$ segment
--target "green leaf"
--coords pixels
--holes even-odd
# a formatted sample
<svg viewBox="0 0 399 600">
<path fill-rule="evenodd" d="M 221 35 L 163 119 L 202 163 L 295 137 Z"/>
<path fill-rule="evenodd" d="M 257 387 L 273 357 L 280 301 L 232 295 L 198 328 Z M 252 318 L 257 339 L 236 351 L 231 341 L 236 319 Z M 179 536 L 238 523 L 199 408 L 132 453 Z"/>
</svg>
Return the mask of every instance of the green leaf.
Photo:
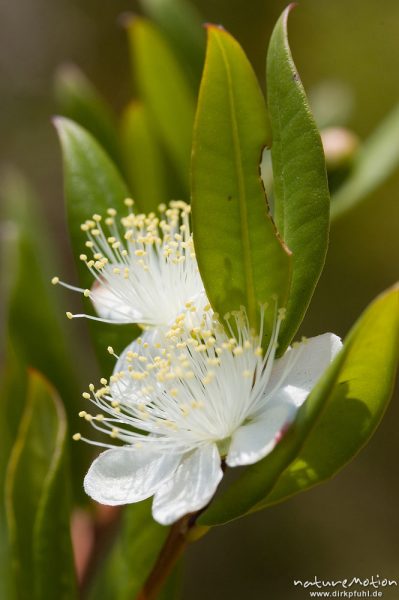
<svg viewBox="0 0 399 600">
<path fill-rule="evenodd" d="M 210 302 L 221 316 L 245 305 L 251 325 L 258 328 L 260 314 L 259 303 L 271 302 L 273 308 L 266 311 L 265 339 L 270 335 L 276 301 L 272 298 L 277 295 L 279 307 L 284 304 L 289 282 L 290 256 L 279 240 L 270 216 L 259 172 L 262 149 L 270 140 L 265 103 L 253 71 L 239 44 L 225 31 L 211 25 L 208 29 L 208 46 L 195 123 L 192 165 L 192 203 L 194 239 L 199 267 Z"/>
<path fill-rule="evenodd" d="M 296 493 L 307 489 L 333 476 L 358 453 L 374 432 L 380 421 L 391 396 L 394 382 L 399 350 L 399 288 L 396 286 L 378 297 L 365 311 L 348 335 L 342 350 L 316 386 L 300 410 L 294 424 L 269 456 L 251 467 L 199 519 L 199 523 L 213 525 L 236 518 L 251 510 L 257 510 L 283 500 Z"/>
<path fill-rule="evenodd" d="M 21 423 L 18 436 L 12 451 L 7 472 L 6 491 L 7 518 L 13 554 L 13 564 L 18 600 L 30 599 L 41 600 L 45 597 L 69 600 L 76 597 L 76 586 L 69 526 L 70 501 L 68 472 L 66 462 L 66 420 L 62 405 L 55 392 L 37 372 L 30 372 L 29 388 L 26 406 Z"/>
<path fill-rule="evenodd" d="M 85 249 L 86 234 L 81 230 L 81 224 L 95 213 L 104 214 L 108 208 L 114 208 L 122 214 L 126 212 L 123 202 L 129 195 L 129 191 L 116 168 L 105 152 L 92 136 L 79 125 L 68 119 L 57 117 L 55 121 L 61 144 L 63 154 L 65 194 L 72 245 L 76 260 Z M 119 349 L 126 347 L 137 334 L 137 328 L 130 325 L 124 325 L 114 326 L 96 322 L 90 322 L 90 329 L 100 363 L 105 375 L 111 370 L 113 362 L 107 354 L 106 349 L 109 345 Z M 83 262 L 78 260 L 79 272 L 83 289 L 92 286 L 93 279 Z M 94 310 L 87 301 L 87 309 L 94 315 Z"/>
<path fill-rule="evenodd" d="M 329 219 L 329 196 L 324 157 L 320 136 L 309 109 L 307 98 L 292 58 L 287 37 L 287 23 L 288 15 L 293 5 L 290 5 L 283 13 L 276 25 L 271 38 L 268 52 L 266 73 L 268 93 L 268 104 L 273 138 L 272 155 L 274 182 L 274 217 L 278 231 L 293 254 L 293 264 L 292 279 L 286 319 L 282 325 L 280 336 L 280 353 L 283 353 L 295 334 L 302 320 L 323 267 L 328 243 Z"/>
<path fill-rule="evenodd" d="M 123 511 L 120 535 L 104 568 L 100 574 L 93 588 L 91 596 L 92 600 L 131 600 L 136 597 L 152 568 L 168 533 L 169 528 L 161 526 L 152 519 L 151 508 L 152 499 L 149 500 L 125 507 Z"/>
<path fill-rule="evenodd" d="M 2 224 L 2 238 L 4 266 L 2 270 L 2 290 L 5 309 L 5 332 L 23 370 L 29 365 L 42 372 L 61 393 L 66 406 L 71 427 L 76 428 L 79 420 L 77 414 L 80 407 L 80 389 L 78 368 L 85 365 L 84 358 L 78 351 L 67 333 L 61 307 L 56 292 L 50 284 L 50 278 L 54 273 L 57 249 L 52 248 L 46 234 L 45 224 L 41 222 L 38 201 L 24 177 L 15 169 L 9 168 L 1 174 L 1 190 L 2 208 L 4 220 Z M 73 459 L 77 476 L 81 478 L 87 467 L 88 449 L 80 448 L 73 447 Z M 83 495 L 80 480 L 75 490 L 79 496 Z M 37 340 L 46 340 L 42 344 Z M 8 281 L 4 282 L 6 276 Z"/>
<path fill-rule="evenodd" d="M 132 57 L 133 71 L 140 98 L 148 109 L 151 120 L 156 128 L 187 195 L 189 187 L 189 174 L 192 131 L 195 109 L 194 96 L 186 77 L 167 42 L 159 31 L 149 21 L 134 16 L 128 23 L 128 33 Z"/>
<path fill-rule="evenodd" d="M 372 134 L 363 144 L 354 159 L 351 172 L 340 188 L 336 191 L 332 198 L 331 211 L 331 217 L 334 221 L 343 216 L 369 196 L 392 174 L 399 164 L 399 105 L 390 113 Z"/>
<path fill-rule="evenodd" d="M 160 203 L 167 203 L 170 198 L 165 160 L 161 146 L 151 121 L 149 113 L 144 104 L 137 102 L 131 102 L 126 109 L 123 116 L 121 126 L 121 137 L 124 154 L 125 169 L 128 177 L 133 196 L 141 211 L 148 212 L 155 211 Z"/>
<path fill-rule="evenodd" d="M 26 397 L 27 378 L 24 366 L 18 358 L 12 345 L 9 341 L 5 346 L 5 363 L 2 367 L 0 375 L 0 436 L 1 442 L 0 465 L 0 490 L 4 490 L 5 486 L 7 466 L 18 429 L 21 416 L 24 409 Z M 15 583 L 12 574 L 12 556 L 6 519 L 6 512 L 4 492 L 1 496 L 0 509 L 0 597 L 9 600 L 16 599 Z"/>
<path fill-rule="evenodd" d="M 57 70 L 55 78 L 55 93 L 61 114 L 80 124 L 95 137 L 116 164 L 121 165 L 121 158 L 117 135 L 116 119 L 109 106 L 92 84 L 78 67 L 72 64 L 67 64 L 62 66 Z"/>
<path fill-rule="evenodd" d="M 200 79 L 204 60 L 205 48 L 205 39 L 204 30 L 202 26 L 203 21 L 194 5 L 185 0 L 139 0 L 144 11 L 159 27 L 168 39 L 179 60 L 184 67 L 188 76 L 197 89 Z"/>
</svg>

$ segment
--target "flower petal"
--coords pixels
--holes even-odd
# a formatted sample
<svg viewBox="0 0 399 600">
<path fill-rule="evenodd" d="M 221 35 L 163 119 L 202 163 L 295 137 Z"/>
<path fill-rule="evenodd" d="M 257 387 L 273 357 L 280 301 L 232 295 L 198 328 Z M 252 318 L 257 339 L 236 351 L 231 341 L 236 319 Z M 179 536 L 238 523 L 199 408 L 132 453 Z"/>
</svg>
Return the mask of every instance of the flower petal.
<svg viewBox="0 0 399 600">
<path fill-rule="evenodd" d="M 153 503 L 153 516 L 155 520 L 164 525 L 169 525 L 185 515 L 199 510 L 205 506 L 212 498 L 223 475 L 219 453 L 216 444 L 209 444 L 196 450 L 183 459 L 172 478 L 156 492 Z"/>
<path fill-rule="evenodd" d="M 108 505 L 116 505 L 132 503 L 143 500 L 149 497 L 172 476 L 181 458 L 181 455 L 160 453 L 148 448 L 134 448 L 127 446 L 108 450 L 99 455 L 90 467 L 84 481 L 84 488 L 87 494 L 100 503 Z"/>
<path fill-rule="evenodd" d="M 232 440 L 226 460 L 227 465 L 232 467 L 252 464 L 260 460 L 273 450 L 286 426 L 292 422 L 296 412 L 295 406 L 289 402 L 282 402 L 278 403 L 274 403 L 265 410 L 260 418 L 242 426 L 233 434 Z"/>
<path fill-rule="evenodd" d="M 90 298 L 97 313 L 101 318 L 114 321 L 116 323 L 140 323 L 143 319 L 142 313 L 128 304 L 116 294 L 112 290 L 107 284 L 101 284 L 96 281 L 91 289 Z"/>
<path fill-rule="evenodd" d="M 284 390 L 284 397 L 291 397 L 292 402 L 298 407 L 302 404 L 311 390 L 342 347 L 342 343 L 339 337 L 331 333 L 327 333 L 308 339 L 293 347 L 288 349 L 283 357 L 275 361 L 269 382 L 267 386 L 267 393 L 272 395 L 270 399 L 273 403 L 276 397 L 277 390 Z"/>
</svg>

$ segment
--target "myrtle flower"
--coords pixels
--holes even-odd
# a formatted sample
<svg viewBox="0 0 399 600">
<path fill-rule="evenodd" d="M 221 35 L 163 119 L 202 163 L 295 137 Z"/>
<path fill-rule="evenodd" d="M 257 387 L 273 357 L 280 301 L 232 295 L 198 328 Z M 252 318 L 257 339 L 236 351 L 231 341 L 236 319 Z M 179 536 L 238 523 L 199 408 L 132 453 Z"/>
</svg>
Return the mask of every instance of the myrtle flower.
<svg viewBox="0 0 399 600">
<path fill-rule="evenodd" d="M 65 283 L 54 277 L 52 282 L 82 293 L 91 300 L 99 316 L 67 313 L 68 318 L 84 317 L 112 323 L 137 323 L 150 328 L 170 326 L 183 310 L 188 314 L 197 311 L 201 312 L 208 302 L 196 261 L 189 220 L 190 206 L 181 201 L 173 201 L 167 206 L 159 205 L 160 217 L 155 214 L 136 214 L 132 212 L 133 201 L 129 198 L 124 202 L 130 209 L 129 214 L 119 218 L 115 209 L 109 209 L 106 219 L 96 214 L 81 226 L 87 235 L 86 245 L 88 254 L 81 254 L 80 258 L 86 265 L 95 281 L 91 289 L 82 289 Z"/>
<path fill-rule="evenodd" d="M 296 413 L 323 372 L 341 347 L 340 339 L 329 333 L 303 341 L 290 347 L 281 359 L 275 359 L 279 329 L 284 315 L 281 309 L 276 315 L 272 336 L 267 350 L 263 352 L 260 346 L 262 331 L 254 336 L 244 312 L 236 313 L 227 319 L 227 332 L 207 311 L 197 327 L 190 327 L 184 314 L 179 316 L 170 331 L 161 333 L 153 343 L 140 339 L 132 343 L 117 360 L 115 371 L 110 380 L 101 379 L 101 388 L 96 390 L 93 384 L 84 396 L 96 406 L 95 415 L 82 410 L 80 414 L 96 428 L 121 444 L 92 442 L 75 433 L 75 437 L 108 448 L 92 463 L 83 484 L 88 495 L 103 504 L 116 505 L 137 502 L 154 495 L 153 516 L 160 524 L 170 524 L 186 514 L 195 512 L 207 505 L 214 495 L 223 474 L 221 460 L 229 467 L 253 464 L 271 452 L 295 417 Z"/>
</svg>

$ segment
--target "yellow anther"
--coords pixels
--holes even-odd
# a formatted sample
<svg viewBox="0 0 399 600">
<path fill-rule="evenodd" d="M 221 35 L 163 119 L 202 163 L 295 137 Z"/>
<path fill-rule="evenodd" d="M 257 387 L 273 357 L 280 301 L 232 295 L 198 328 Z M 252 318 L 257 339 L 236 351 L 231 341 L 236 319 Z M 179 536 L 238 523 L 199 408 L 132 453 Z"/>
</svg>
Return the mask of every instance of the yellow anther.
<svg viewBox="0 0 399 600">
<path fill-rule="evenodd" d="M 59 277 L 56 276 L 51 279 L 51 283 L 54 285 L 57 285 L 59 282 Z"/>
<path fill-rule="evenodd" d="M 110 208 L 108 209 L 107 210 L 107 214 L 111 216 L 111 217 L 115 217 L 117 213 L 117 212 L 114 208 Z"/>
<path fill-rule="evenodd" d="M 81 438 L 81 434 L 79 433 L 75 433 L 72 437 L 73 440 L 75 441 L 79 441 Z"/>
<path fill-rule="evenodd" d="M 80 260 L 85 261 L 87 261 L 87 255 L 85 254 L 80 254 Z"/>
<path fill-rule="evenodd" d="M 113 438 L 117 438 L 119 433 L 118 429 L 117 428 L 113 428 L 110 434 L 111 437 Z"/>
<path fill-rule="evenodd" d="M 89 240 L 85 242 L 85 246 L 89 248 L 93 248 L 94 244 L 94 242 Z"/>
<path fill-rule="evenodd" d="M 121 269 L 118 267 L 114 267 L 113 269 L 113 273 L 118 275 L 119 274 L 121 273 Z"/>
<path fill-rule="evenodd" d="M 85 411 L 80 411 L 78 414 L 79 417 L 84 418 L 86 416 L 87 412 Z"/>
<path fill-rule="evenodd" d="M 94 221 L 98 223 L 99 222 L 102 220 L 102 216 L 98 214 L 94 214 L 92 218 L 93 218 Z"/>
<path fill-rule="evenodd" d="M 90 293 L 90 289 L 85 289 L 83 293 L 84 297 L 89 297 L 91 292 Z"/>
<path fill-rule="evenodd" d="M 87 392 L 83 392 L 82 395 L 83 398 L 86 399 L 90 399 L 91 397 L 91 395 Z"/>
<path fill-rule="evenodd" d="M 68 319 L 73 319 L 73 315 L 72 313 L 68 311 L 67 313 L 66 311 L 66 315 Z"/>
<path fill-rule="evenodd" d="M 114 350 L 112 346 L 109 346 L 108 345 L 107 350 L 110 355 L 114 355 Z"/>
<path fill-rule="evenodd" d="M 255 349 L 255 355 L 258 356 L 262 356 L 263 354 L 262 346 L 261 348 L 260 346 Z"/>
<path fill-rule="evenodd" d="M 89 422 L 92 421 L 93 417 L 91 414 L 87 413 L 84 418 L 85 418 L 85 420 Z"/>
<path fill-rule="evenodd" d="M 278 316 L 280 320 L 281 320 L 285 319 L 286 315 L 286 309 L 284 308 L 280 308 L 278 311 Z"/>
<path fill-rule="evenodd" d="M 100 413 L 96 415 L 95 418 L 98 421 L 103 421 L 104 419 L 104 415 Z"/>
<path fill-rule="evenodd" d="M 103 385 L 107 385 L 108 383 L 108 382 L 106 378 L 102 378 L 101 377 L 100 382 Z"/>
<path fill-rule="evenodd" d="M 126 198 L 124 201 L 125 206 L 130 207 L 132 207 L 134 204 L 134 200 L 130 198 Z"/>
</svg>

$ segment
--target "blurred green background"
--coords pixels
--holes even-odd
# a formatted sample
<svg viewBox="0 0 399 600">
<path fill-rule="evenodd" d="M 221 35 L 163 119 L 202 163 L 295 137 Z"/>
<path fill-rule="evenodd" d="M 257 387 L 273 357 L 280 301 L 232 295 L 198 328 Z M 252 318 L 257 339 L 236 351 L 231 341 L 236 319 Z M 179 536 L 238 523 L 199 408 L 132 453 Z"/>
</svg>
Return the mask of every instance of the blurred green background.
<svg viewBox="0 0 399 600">
<path fill-rule="evenodd" d="M 307 597 L 306 593 L 294 589 L 293 579 L 334 578 L 377 575 L 399 579 L 399 471 L 398 398 L 396 398 L 377 433 L 365 451 L 333 481 L 262 513 L 215 530 L 189 550 L 183 595 L 184 600 L 212 598 L 287 600 Z M 59 64 L 71 60 L 79 65 L 118 112 L 132 95 L 125 34 L 117 22 L 121 12 L 139 10 L 134 2 L 125 0 L 20 0 L 16 2 L 3 1 L 0 7 L 0 90 L 1 162 L 15 164 L 27 174 L 38 192 L 52 242 L 58 246 L 60 257 L 59 270 L 67 281 L 75 277 L 65 228 L 60 153 L 50 118 L 56 111 L 53 95 L 53 75 Z M 292 52 L 306 89 L 325 79 L 340 80 L 352 90 L 356 108 L 347 124 L 362 138 L 366 137 L 399 100 L 399 3 L 394 0 L 334 0 L 303 0 L 289 21 Z M 334 225 L 326 267 L 302 330 L 308 336 L 330 330 L 343 336 L 368 302 L 398 278 L 399 238 L 399 170 L 371 198 Z M 195 4 L 207 22 L 222 23 L 243 45 L 263 82 L 266 46 L 274 23 L 286 3 L 275 0 L 195 0 Z M 398 599 L 398 589 L 384 593 L 384 599 Z"/>
</svg>

